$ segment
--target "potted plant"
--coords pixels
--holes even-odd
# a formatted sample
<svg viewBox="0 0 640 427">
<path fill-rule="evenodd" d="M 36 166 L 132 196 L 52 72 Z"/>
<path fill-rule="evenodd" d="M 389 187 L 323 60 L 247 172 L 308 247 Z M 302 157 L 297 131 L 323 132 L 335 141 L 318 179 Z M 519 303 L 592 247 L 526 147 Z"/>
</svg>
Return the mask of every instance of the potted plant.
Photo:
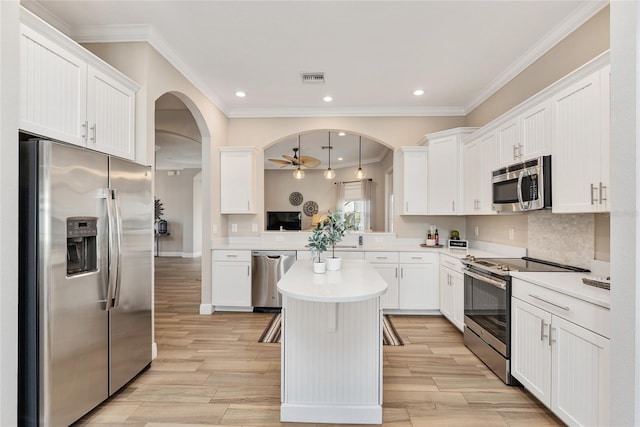
<svg viewBox="0 0 640 427">
<path fill-rule="evenodd" d="M 308 245 L 312 253 L 312 257 L 314 262 L 314 273 L 323 273 L 326 271 L 326 267 L 325 263 L 321 261 L 321 253 L 327 250 L 327 247 L 329 243 L 329 238 L 324 224 L 321 220 L 312 231 L 311 235 L 308 239 Z"/>
<path fill-rule="evenodd" d="M 335 245 L 340 242 L 344 236 L 346 231 L 353 229 L 353 216 L 348 214 L 344 215 L 340 209 L 333 212 L 329 211 L 328 215 L 324 222 L 324 226 L 332 251 L 331 257 L 326 257 L 327 270 L 336 271 L 341 269 L 341 257 L 335 257 Z"/>
</svg>

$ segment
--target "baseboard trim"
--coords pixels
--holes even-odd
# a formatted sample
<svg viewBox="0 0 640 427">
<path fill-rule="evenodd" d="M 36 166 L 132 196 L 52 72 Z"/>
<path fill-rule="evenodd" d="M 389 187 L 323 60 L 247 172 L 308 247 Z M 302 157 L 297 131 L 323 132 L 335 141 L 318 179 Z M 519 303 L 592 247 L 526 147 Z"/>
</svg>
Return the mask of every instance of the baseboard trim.
<svg viewBox="0 0 640 427">
<path fill-rule="evenodd" d="M 281 422 L 288 422 L 319 423 L 352 424 L 382 424 L 382 405 L 349 405 L 327 404 L 291 404 L 283 403 L 281 406 Z"/>
<path fill-rule="evenodd" d="M 204 315 L 211 315 L 213 312 L 213 305 L 211 304 L 201 304 L 200 307 L 199 314 Z"/>
</svg>

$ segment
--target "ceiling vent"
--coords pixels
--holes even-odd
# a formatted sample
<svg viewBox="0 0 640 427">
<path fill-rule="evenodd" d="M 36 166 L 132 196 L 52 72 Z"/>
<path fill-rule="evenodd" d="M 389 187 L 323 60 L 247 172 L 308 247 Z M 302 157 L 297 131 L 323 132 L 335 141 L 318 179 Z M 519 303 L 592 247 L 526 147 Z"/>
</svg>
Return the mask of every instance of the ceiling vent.
<svg viewBox="0 0 640 427">
<path fill-rule="evenodd" d="M 323 72 L 305 72 L 301 73 L 302 83 L 325 83 L 325 76 Z"/>
</svg>

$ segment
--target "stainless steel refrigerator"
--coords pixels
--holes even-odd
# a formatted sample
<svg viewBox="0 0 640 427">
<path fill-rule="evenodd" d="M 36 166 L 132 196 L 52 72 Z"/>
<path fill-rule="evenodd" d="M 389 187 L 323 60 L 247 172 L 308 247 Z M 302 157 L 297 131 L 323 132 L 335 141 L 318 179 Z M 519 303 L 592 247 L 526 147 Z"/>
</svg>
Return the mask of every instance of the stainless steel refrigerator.
<svg viewBox="0 0 640 427">
<path fill-rule="evenodd" d="M 151 363 L 152 347 L 152 317 L 153 203 L 150 168 L 89 150 L 51 141 L 28 139 L 20 142 L 19 317 L 19 425 L 65 426 L 74 422 L 117 391 Z"/>
</svg>

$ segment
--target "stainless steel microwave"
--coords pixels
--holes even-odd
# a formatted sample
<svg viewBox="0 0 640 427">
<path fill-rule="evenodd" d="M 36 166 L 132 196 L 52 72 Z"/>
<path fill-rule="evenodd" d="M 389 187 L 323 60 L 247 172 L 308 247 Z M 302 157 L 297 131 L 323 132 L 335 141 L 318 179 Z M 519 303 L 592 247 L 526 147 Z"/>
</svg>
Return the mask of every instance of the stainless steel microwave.
<svg viewBox="0 0 640 427">
<path fill-rule="evenodd" d="M 497 211 L 513 212 L 518 211 L 526 211 L 547 208 L 551 208 L 551 156 L 548 155 L 510 165 L 492 172 L 492 210 Z"/>
</svg>

